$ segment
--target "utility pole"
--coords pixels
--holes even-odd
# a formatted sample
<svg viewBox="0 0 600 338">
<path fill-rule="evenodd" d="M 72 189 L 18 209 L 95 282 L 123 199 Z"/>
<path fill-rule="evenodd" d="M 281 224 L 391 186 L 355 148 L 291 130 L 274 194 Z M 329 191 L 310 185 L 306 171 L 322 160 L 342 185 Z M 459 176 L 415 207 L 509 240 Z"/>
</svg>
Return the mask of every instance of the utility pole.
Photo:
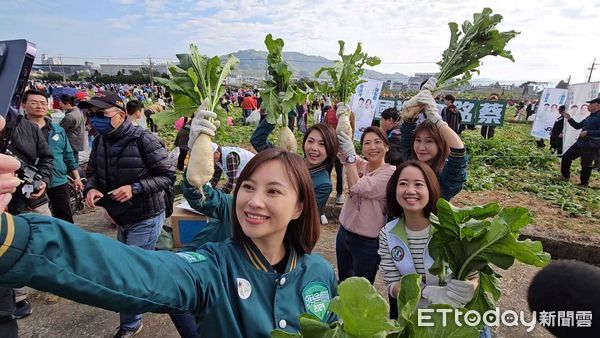
<svg viewBox="0 0 600 338">
<path fill-rule="evenodd" d="M 592 65 L 589 69 L 589 74 L 587 82 L 589 83 L 591 80 L 592 73 L 595 67 L 595 64 L 596 58 L 594 58 Z"/>
<path fill-rule="evenodd" d="M 567 84 L 570 84 L 571 76 L 570 74 L 567 81 Z"/>
<path fill-rule="evenodd" d="M 153 85 L 153 73 L 152 60 L 150 56 L 149 59 L 149 63 L 150 79 L 150 83 L 152 87 Z"/>
</svg>

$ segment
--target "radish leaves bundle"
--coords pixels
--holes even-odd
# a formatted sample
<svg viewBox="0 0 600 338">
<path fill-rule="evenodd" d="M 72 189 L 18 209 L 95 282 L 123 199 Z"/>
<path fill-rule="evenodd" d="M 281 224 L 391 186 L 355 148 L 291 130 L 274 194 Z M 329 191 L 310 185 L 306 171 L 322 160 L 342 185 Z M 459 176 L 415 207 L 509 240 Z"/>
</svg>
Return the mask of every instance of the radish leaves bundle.
<svg viewBox="0 0 600 338">
<path fill-rule="evenodd" d="M 266 88 L 261 91 L 262 105 L 265 109 L 267 113 L 267 121 L 271 124 L 276 124 L 278 119 L 287 122 L 288 113 L 296 108 L 297 103 L 304 103 L 306 99 L 306 93 L 299 89 L 296 85 L 291 83 L 291 79 L 292 73 L 287 64 L 283 59 L 282 52 L 284 42 L 281 38 L 277 39 L 273 39 L 272 35 L 268 34 L 265 38 L 265 44 L 268 50 L 267 62 L 269 75 L 272 77 L 266 82 Z M 280 146 L 290 152 L 296 153 L 297 149 L 297 143 L 294 135 L 287 125 L 288 124 L 284 122 L 280 134 Z"/>
<path fill-rule="evenodd" d="M 170 65 L 169 70 L 172 79 L 164 79 L 158 78 L 157 81 L 167 87 L 173 96 L 175 112 L 181 116 L 190 116 L 199 108 L 217 113 L 217 120 L 224 120 L 226 116 L 219 103 L 220 97 L 224 94 L 225 90 L 223 83 L 235 65 L 239 62 L 235 57 L 231 56 L 222 64 L 218 56 L 210 58 L 201 55 L 195 45 L 190 44 L 190 54 L 177 54 L 179 66 Z M 190 152 L 190 159 L 187 172 L 187 178 L 191 184 L 199 188 L 213 177 L 214 168 L 211 136 L 201 133 L 195 141 Z M 208 118 L 209 122 L 213 123 L 218 126 L 218 122 Z"/>
<path fill-rule="evenodd" d="M 374 66 L 380 64 L 381 60 L 377 57 L 370 57 L 362 51 L 361 43 L 358 43 L 356 48 L 353 54 L 344 55 L 345 42 L 339 39 L 339 50 L 338 54 L 341 58 L 341 61 L 335 61 L 334 67 L 323 67 L 314 74 L 318 78 L 323 72 L 327 72 L 333 82 L 333 92 L 339 101 L 338 109 L 343 111 L 338 111 L 338 121 L 337 130 L 342 131 L 352 138 L 352 130 L 350 125 L 348 105 L 352 95 L 355 91 L 357 86 L 361 83 L 366 82 L 360 78 L 364 73 L 363 65 Z"/>
<path fill-rule="evenodd" d="M 472 78 L 473 73 L 479 74 L 478 68 L 481 64 L 481 59 L 489 55 L 503 57 L 515 62 L 511 52 L 505 49 L 507 43 L 519 33 L 514 31 L 499 32 L 495 26 L 502 21 L 502 16 L 498 14 L 492 15 L 491 8 L 484 8 L 482 12 L 473 14 L 473 22 L 465 21 L 459 31 L 457 22 L 449 22 L 451 35 L 449 45 L 442 55 L 442 61 L 437 63 L 440 67 L 440 72 L 435 76 L 437 83 L 433 90 L 423 89 L 433 94 L 443 89 L 466 83 Z M 413 119 L 423 110 L 424 106 L 417 101 L 417 94 L 405 103 L 402 109 L 402 119 Z M 460 79 L 455 78 L 462 75 Z"/>
<path fill-rule="evenodd" d="M 481 206 L 462 208 L 455 207 L 441 198 L 437 203 L 438 215 L 438 221 L 431 222 L 437 230 L 433 234 L 429 246 L 429 251 L 435 262 L 429 271 L 433 274 L 443 277 L 446 264 L 453 271 L 454 277 L 461 280 L 466 280 L 468 275 L 474 271 L 479 272 L 480 281 L 473 300 L 465 307 L 483 313 L 494 308 L 494 302 L 500 298 L 500 286 L 499 275 L 492 270 L 490 263 L 502 269 L 508 269 L 517 260 L 523 263 L 539 267 L 543 267 L 549 263 L 550 255 L 543 251 L 542 244 L 528 239 L 521 241 L 519 237 L 521 229 L 532 222 L 527 209 L 520 207 L 509 207 L 501 209 L 497 204 L 491 203 Z"/>
</svg>

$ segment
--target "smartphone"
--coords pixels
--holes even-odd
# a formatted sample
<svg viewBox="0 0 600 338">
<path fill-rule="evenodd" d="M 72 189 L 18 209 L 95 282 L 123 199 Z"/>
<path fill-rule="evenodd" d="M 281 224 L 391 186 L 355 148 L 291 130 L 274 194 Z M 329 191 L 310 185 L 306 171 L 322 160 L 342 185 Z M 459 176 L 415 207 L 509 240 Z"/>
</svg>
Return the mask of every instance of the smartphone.
<svg viewBox="0 0 600 338">
<path fill-rule="evenodd" d="M 18 122 L 18 114 L 26 84 L 31 71 L 37 50 L 35 45 L 25 40 L 13 40 L 9 41 L 0 41 L 0 114 L 5 120 L 5 128 L 0 133 L 0 153 L 6 153 L 14 129 Z"/>
<path fill-rule="evenodd" d="M 37 45 L 22 39 L 20 40 L 0 41 L 0 115 L 7 119 L 7 126 L 10 119 L 18 113 L 22 98 L 35 58 L 37 50 Z"/>
</svg>

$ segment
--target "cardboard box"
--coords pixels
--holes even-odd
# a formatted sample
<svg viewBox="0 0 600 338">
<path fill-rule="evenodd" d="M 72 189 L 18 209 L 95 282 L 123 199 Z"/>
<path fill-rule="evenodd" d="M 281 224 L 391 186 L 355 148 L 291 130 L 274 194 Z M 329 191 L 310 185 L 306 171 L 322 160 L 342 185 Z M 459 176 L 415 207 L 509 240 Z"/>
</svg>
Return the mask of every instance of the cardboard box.
<svg viewBox="0 0 600 338">
<path fill-rule="evenodd" d="M 189 243 L 194 237 L 197 234 L 208 224 L 208 217 L 204 215 L 188 211 L 176 206 L 171 217 L 171 221 L 173 232 L 173 245 L 176 249 L 182 247 Z"/>
</svg>

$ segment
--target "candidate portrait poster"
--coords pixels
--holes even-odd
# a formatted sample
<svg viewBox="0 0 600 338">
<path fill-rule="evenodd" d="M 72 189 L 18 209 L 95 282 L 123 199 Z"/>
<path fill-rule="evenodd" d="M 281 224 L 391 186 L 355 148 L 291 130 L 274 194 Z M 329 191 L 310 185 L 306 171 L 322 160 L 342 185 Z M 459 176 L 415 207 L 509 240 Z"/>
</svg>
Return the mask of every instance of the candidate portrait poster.
<svg viewBox="0 0 600 338">
<path fill-rule="evenodd" d="M 355 123 L 354 140 L 360 140 L 362 134 L 367 127 L 371 126 L 374 116 L 376 108 L 379 106 L 379 97 L 382 89 L 383 81 L 370 79 L 362 79 L 366 81 L 358 85 L 352 97 L 350 104 L 351 109 L 355 116 Z"/>
<path fill-rule="evenodd" d="M 543 90 L 543 91 L 535 113 L 535 119 L 532 127 L 531 134 L 534 137 L 540 139 L 550 139 L 551 131 L 555 121 L 557 120 L 559 116 L 558 107 L 565 104 L 567 97 L 568 91 L 567 89 L 547 88 Z"/>
<path fill-rule="evenodd" d="M 588 109 L 589 104 L 585 102 L 597 97 L 600 89 L 600 82 L 593 82 L 589 83 L 574 84 L 569 86 L 566 104 L 566 111 L 575 121 L 580 122 L 591 114 Z M 581 131 L 573 128 L 570 124 L 565 121 L 563 132 L 563 153 L 567 151 L 577 140 Z"/>
</svg>

